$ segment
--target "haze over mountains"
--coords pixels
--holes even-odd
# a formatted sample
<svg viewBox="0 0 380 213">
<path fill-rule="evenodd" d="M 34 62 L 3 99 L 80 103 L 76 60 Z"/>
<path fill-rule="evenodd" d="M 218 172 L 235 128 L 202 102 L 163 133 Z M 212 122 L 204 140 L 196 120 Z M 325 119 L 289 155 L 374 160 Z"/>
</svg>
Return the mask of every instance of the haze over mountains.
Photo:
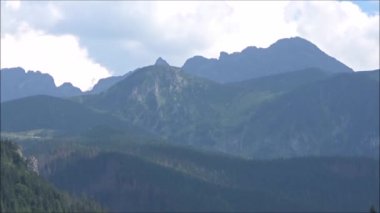
<svg viewBox="0 0 380 213">
<path fill-rule="evenodd" d="M 197 76 L 223 83 L 228 82 L 242 81 L 263 76 L 304 69 L 307 68 L 318 68 L 330 72 L 352 72 L 352 69 L 321 51 L 318 47 L 306 40 L 298 37 L 282 39 L 267 48 L 248 47 L 241 52 L 229 54 L 221 52 L 219 59 L 208 59 L 201 56 L 195 56 L 187 60 L 182 67 L 184 71 Z M 49 75 L 30 71 L 24 74 L 23 68 L 13 68 L 11 69 L 2 69 L 2 95 L 1 101 L 5 101 L 33 95 L 50 95 L 60 97 L 74 96 L 80 94 L 80 90 L 67 83 L 55 89 L 54 81 Z M 119 81 L 130 74 L 128 71 L 124 76 L 112 76 L 98 81 L 89 94 L 99 93 L 106 90 Z M 159 58 L 156 63 L 170 65 L 161 58 Z M 17 89 L 14 85 L 18 85 Z"/>
<path fill-rule="evenodd" d="M 35 129 L 51 129 L 61 131 L 84 131 L 101 125 L 122 130 L 130 126 L 142 129 L 170 143 L 235 154 L 251 158 L 272 158 L 316 155 L 363 156 L 374 156 L 378 154 L 379 139 L 378 102 L 379 86 L 378 71 L 354 73 L 350 68 L 324 53 L 311 43 L 300 37 L 280 40 L 266 49 L 250 47 L 241 52 L 228 55 L 224 54 L 219 60 L 209 59 L 194 63 L 194 58 L 189 59 L 182 68 L 173 67 L 160 57 L 154 65 L 137 69 L 124 75 L 100 80 L 91 92 L 83 93 L 78 89 L 67 84 L 57 88 L 49 75 L 31 72 L 26 73 L 20 68 L 2 69 L 2 100 L 41 94 L 59 97 L 77 96 L 66 100 L 44 96 L 37 96 L 4 103 L 2 107 L 2 131 L 27 131 Z M 234 82 L 221 84 L 223 76 Z M 219 80 L 212 77 L 218 71 Z M 239 79 L 244 81 L 235 82 Z"/>
<path fill-rule="evenodd" d="M 81 90 L 75 87 L 70 83 L 65 83 L 58 87 L 55 85 L 54 80 L 49 74 L 44 74 L 38 71 L 36 72 L 30 71 L 26 72 L 23 68 L 18 67 L 16 68 L 7 68 L 1 69 L 1 102 L 36 95 L 47 95 L 61 97 L 66 97 L 78 95 L 82 94 Z"/>
<path fill-rule="evenodd" d="M 100 80 L 92 91 L 81 92 L 69 85 L 57 88 L 50 76 L 39 73 L 25 72 L 20 68 L 1 69 L 1 136 L 13 139 L 24 147 L 26 153 L 38 156 L 41 174 L 61 189 L 77 194 L 87 194 L 111 211 L 335 211 L 367 211 L 372 204 L 377 208 L 378 190 L 379 120 L 379 70 L 357 72 L 319 50 L 315 45 L 301 38 L 281 39 L 266 49 L 249 47 L 239 53 L 221 53 L 220 59 L 208 59 L 198 56 L 188 59 L 182 68 L 172 66 L 160 57 L 153 65 L 136 69 L 123 75 Z"/>
<path fill-rule="evenodd" d="M 283 39 L 276 42 L 267 48 L 248 47 L 241 52 L 229 54 L 225 52 L 220 53 L 219 59 L 207 59 L 201 56 L 196 56 L 191 58 L 186 61 L 182 68 L 187 72 L 192 74 L 219 82 L 234 82 L 265 76 L 287 72 L 309 68 L 319 68 L 328 72 L 334 73 L 345 72 L 351 72 L 353 70 L 320 50 L 317 46 L 306 40 L 299 37 Z"/>
</svg>

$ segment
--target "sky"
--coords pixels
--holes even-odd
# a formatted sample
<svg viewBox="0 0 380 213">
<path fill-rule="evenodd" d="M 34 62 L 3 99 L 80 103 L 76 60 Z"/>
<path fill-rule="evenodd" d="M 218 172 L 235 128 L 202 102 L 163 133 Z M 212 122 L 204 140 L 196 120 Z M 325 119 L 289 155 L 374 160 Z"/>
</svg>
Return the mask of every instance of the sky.
<svg viewBox="0 0 380 213">
<path fill-rule="evenodd" d="M 1 68 L 22 67 L 27 70 L 39 71 L 52 75 L 57 86 L 65 82 L 70 82 L 84 91 L 90 89 L 99 79 L 114 75 L 122 75 L 137 68 L 153 64 L 158 57 L 162 57 L 172 66 L 182 66 L 188 58 L 199 54 L 208 58 L 218 58 L 220 52 L 238 52 L 249 46 L 253 46 L 265 48 L 282 38 L 300 36 L 314 43 L 323 51 L 357 71 L 379 69 L 379 1 L 364 1 L 191 1 L 21 1 L 1 1 Z"/>
</svg>

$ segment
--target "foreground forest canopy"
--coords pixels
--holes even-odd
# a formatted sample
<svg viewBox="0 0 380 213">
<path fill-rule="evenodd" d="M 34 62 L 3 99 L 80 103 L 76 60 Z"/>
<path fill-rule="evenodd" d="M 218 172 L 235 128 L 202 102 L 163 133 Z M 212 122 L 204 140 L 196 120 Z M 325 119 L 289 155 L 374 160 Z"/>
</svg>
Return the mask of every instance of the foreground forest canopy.
<svg viewBox="0 0 380 213">
<path fill-rule="evenodd" d="M 248 160 L 216 153 L 202 152 L 193 149 L 153 143 L 137 144 L 122 144 L 110 141 L 102 144 L 98 144 L 97 148 L 76 142 L 54 141 L 44 142 L 44 146 L 35 151 L 38 142 L 31 142 L 29 151 L 41 156 L 39 163 L 40 177 L 24 168 L 23 172 L 27 173 L 26 190 L 27 196 L 18 191 L 12 193 L 11 190 L 18 190 L 20 178 L 14 176 L 12 172 L 1 170 L 12 176 L 11 181 L 4 176 L 2 192 L 5 207 L 12 209 L 8 204 L 14 202 L 20 202 L 18 209 L 100 209 L 94 203 L 87 200 L 74 202 L 67 194 L 51 196 L 51 186 L 42 181 L 42 177 L 61 189 L 76 195 L 87 195 L 109 211 L 131 211 L 275 211 L 279 212 L 286 211 L 366 211 L 372 206 L 377 209 L 379 180 L 378 161 L 370 158 L 344 157 L 311 157 L 271 160 Z M 47 202 L 44 207 L 37 208 L 39 204 L 29 200 L 38 197 L 40 202 Z M 36 186 L 41 194 L 33 195 Z M 50 197 L 42 196 L 46 192 Z M 14 156 L 19 156 L 15 151 Z"/>
<path fill-rule="evenodd" d="M 1 137 L 14 142 L 1 141 L 1 211 L 48 211 L 52 212 L 91 211 L 129 212 L 174 211 L 292 212 L 365 212 L 379 209 L 379 70 L 357 72 L 321 51 L 313 44 L 299 37 L 280 40 L 266 49 L 249 47 L 238 53 L 221 53 L 219 59 L 209 59 L 199 56 L 192 57 L 181 67 L 172 66 L 160 58 L 152 65 L 140 68 L 125 74 L 100 80 L 91 92 L 82 92 L 70 85 L 56 87 L 51 76 L 37 72 L 26 72 L 21 68 L 1 69 Z"/>
<path fill-rule="evenodd" d="M 28 166 L 28 161 L 23 156 L 19 146 L 16 144 L 5 140 L 1 140 L 1 202 L 1 212 L 102 212 L 101 206 L 92 201 L 84 198 L 80 199 L 71 197 L 68 193 L 61 192 L 40 176 Z"/>
</svg>

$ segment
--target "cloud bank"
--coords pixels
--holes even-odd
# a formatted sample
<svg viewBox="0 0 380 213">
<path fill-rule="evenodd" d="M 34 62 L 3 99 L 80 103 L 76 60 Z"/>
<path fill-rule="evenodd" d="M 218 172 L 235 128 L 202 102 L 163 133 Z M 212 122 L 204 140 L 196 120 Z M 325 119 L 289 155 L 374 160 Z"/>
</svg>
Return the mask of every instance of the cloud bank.
<svg viewBox="0 0 380 213">
<path fill-rule="evenodd" d="M 366 70 L 379 68 L 379 12 L 367 14 L 352 2 L 340 1 L 313 1 L 309 2 L 295 1 L 286 2 L 260 1 L 193 2 L 121 1 L 110 2 L 102 1 L 81 1 L 77 2 L 63 1 L 47 2 L 43 1 L 19 2 L 8 2 L 1 1 L 1 67 L 22 66 L 27 69 L 39 70 L 51 73 L 58 83 L 69 81 L 83 89 L 88 89 L 100 78 L 110 75 L 120 75 L 142 66 L 152 64 L 158 56 L 163 56 L 171 65 L 181 66 L 186 59 L 194 55 L 203 55 L 207 57 L 218 57 L 220 51 L 232 52 L 239 51 L 248 46 L 266 47 L 282 37 L 300 36 L 313 42 L 324 51 L 356 70 Z"/>
<path fill-rule="evenodd" d="M 285 15 L 288 21 L 296 26 L 297 33 L 301 36 L 308 39 L 316 44 L 325 52 L 335 57 L 355 70 L 369 70 L 379 68 L 379 14 L 375 15 L 369 15 L 365 13 L 356 5 L 350 2 L 345 1 L 341 2 L 323 2 L 311 1 L 309 2 L 295 1 L 289 4 L 285 11 Z"/>
<path fill-rule="evenodd" d="M 54 77 L 56 86 L 59 86 L 65 82 L 69 82 L 80 87 L 83 91 L 91 89 L 98 79 L 110 76 L 108 70 L 99 64 L 93 61 L 88 55 L 87 51 L 80 47 L 78 39 L 74 36 L 70 35 L 61 35 L 57 36 L 45 34 L 41 31 L 35 31 L 26 27 L 26 29 L 21 29 L 18 34 L 12 36 L 7 34 L 1 40 L 1 55 L 2 67 L 23 67 L 29 70 L 40 71 L 46 71 Z"/>
</svg>

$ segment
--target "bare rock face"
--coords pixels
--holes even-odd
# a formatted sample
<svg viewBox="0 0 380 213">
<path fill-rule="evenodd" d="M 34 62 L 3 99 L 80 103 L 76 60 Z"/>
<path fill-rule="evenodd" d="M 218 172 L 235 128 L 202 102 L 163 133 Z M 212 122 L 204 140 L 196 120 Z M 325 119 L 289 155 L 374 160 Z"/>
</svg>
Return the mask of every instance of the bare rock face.
<svg viewBox="0 0 380 213">
<path fill-rule="evenodd" d="M 34 156 L 30 156 L 28 157 L 24 156 L 23 151 L 22 153 L 22 149 L 19 145 L 16 151 L 19 156 L 24 160 L 27 162 L 27 167 L 29 171 L 32 171 L 36 173 L 37 174 L 39 174 L 38 167 L 38 161 L 36 157 Z"/>
<path fill-rule="evenodd" d="M 19 156 L 24 159 L 23 153 L 22 152 L 21 147 L 18 147 L 16 151 Z"/>
<path fill-rule="evenodd" d="M 29 170 L 34 172 L 38 174 L 39 174 L 38 167 L 38 161 L 36 157 L 32 156 L 31 156 L 27 158 L 27 166 Z"/>
</svg>

